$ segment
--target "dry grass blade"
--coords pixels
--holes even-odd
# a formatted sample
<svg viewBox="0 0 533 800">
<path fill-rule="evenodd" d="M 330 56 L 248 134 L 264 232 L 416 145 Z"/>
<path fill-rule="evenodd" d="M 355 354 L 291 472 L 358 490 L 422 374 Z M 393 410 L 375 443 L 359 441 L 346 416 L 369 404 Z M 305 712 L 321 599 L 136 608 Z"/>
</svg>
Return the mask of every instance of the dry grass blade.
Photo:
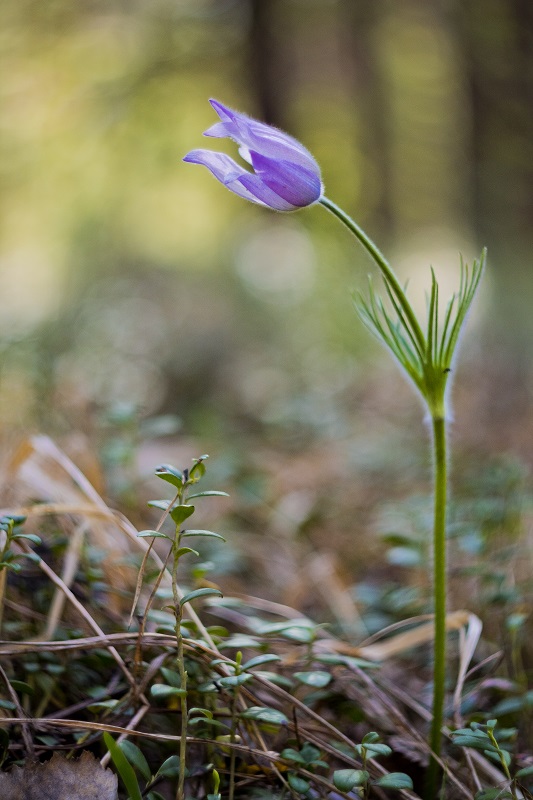
<svg viewBox="0 0 533 800">
<path fill-rule="evenodd" d="M 396 656 L 405 651 L 432 641 L 434 637 L 434 622 L 429 622 L 403 633 L 397 635 L 380 644 L 373 644 L 357 648 L 357 655 L 370 661 L 383 661 Z M 468 625 L 471 615 L 468 611 L 460 610 L 447 615 L 446 620 L 446 627 L 448 631 L 458 630 Z"/>
<path fill-rule="evenodd" d="M 462 694 L 466 676 L 480 638 L 483 626 L 480 619 L 475 614 L 470 614 L 466 628 L 466 632 L 461 628 L 460 647 L 460 654 L 458 675 L 453 698 L 455 721 L 458 726 L 462 726 L 462 720 L 460 711 Z"/>
<path fill-rule="evenodd" d="M 69 588 L 47 563 L 41 558 L 38 563 L 39 567 L 47 576 L 65 595 L 71 604 L 88 624 L 92 629 L 103 641 L 107 638 L 105 633 L 84 606 L 75 596 Z M 109 646 L 109 650 L 131 686 L 135 688 L 135 680 L 115 647 Z M 23 542 L 19 544 L 26 552 L 30 552 L 30 548 Z M 144 697 L 144 702 L 147 702 Z"/>
<path fill-rule="evenodd" d="M 110 509 L 103 499 L 82 472 L 52 440 L 45 436 L 34 436 L 23 443 L 9 464 L 9 472 L 14 478 L 13 489 L 17 495 L 34 500 L 41 496 L 47 504 L 19 508 L 14 511 L 31 516 L 47 514 L 61 514 L 79 517 L 89 516 L 120 530 L 127 537 L 117 537 L 104 525 L 100 526 L 92 525 L 90 531 L 98 546 L 109 553 L 109 562 L 114 564 L 111 584 L 117 585 L 117 578 L 123 589 L 130 589 L 135 583 L 133 572 L 129 569 L 121 573 L 116 564 L 129 553 L 132 545 L 146 554 L 151 549 L 146 540 L 137 536 L 138 531 L 123 515 Z M 188 604 L 184 610 L 210 647 L 216 650 L 215 644 L 192 605 Z M 152 549 L 150 555 L 159 569 L 163 569 L 163 561 Z M 166 587 L 171 585 L 170 575 L 165 571 L 161 581 Z M 55 498 L 58 503 L 50 503 L 50 498 Z M 179 598 L 183 596 L 178 586 Z M 8 513 L 15 513 L 11 507 Z"/>
</svg>

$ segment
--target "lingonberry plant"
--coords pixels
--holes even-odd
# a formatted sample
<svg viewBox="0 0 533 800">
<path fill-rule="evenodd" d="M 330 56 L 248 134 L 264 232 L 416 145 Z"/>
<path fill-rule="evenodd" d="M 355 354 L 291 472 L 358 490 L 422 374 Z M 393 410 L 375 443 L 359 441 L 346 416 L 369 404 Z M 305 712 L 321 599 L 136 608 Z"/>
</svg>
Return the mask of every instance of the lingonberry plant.
<svg viewBox="0 0 533 800">
<path fill-rule="evenodd" d="M 319 203 L 336 217 L 357 239 L 377 265 L 384 283 L 386 297 L 385 302 L 370 283 L 368 294 L 356 293 L 355 302 L 360 318 L 394 356 L 419 392 L 432 420 L 433 473 L 434 477 L 433 567 L 434 637 L 434 675 L 433 708 L 430 743 L 434 755 L 428 772 L 427 798 L 433 800 L 437 793 L 446 675 L 446 532 L 447 458 L 447 392 L 452 363 L 461 330 L 477 289 L 485 263 L 485 252 L 470 267 L 462 262 L 459 290 L 451 296 L 442 314 L 438 280 L 432 271 L 426 320 L 421 322 L 391 265 L 374 243 L 350 216 L 325 196 L 319 165 L 307 149 L 291 136 L 234 110 L 215 100 L 210 100 L 220 120 L 205 132 L 206 137 L 233 139 L 239 146 L 240 156 L 252 167 L 251 171 L 224 154 L 202 149 L 193 150 L 184 157 L 185 161 L 206 166 L 221 183 L 238 196 L 277 211 L 287 212 Z"/>
</svg>

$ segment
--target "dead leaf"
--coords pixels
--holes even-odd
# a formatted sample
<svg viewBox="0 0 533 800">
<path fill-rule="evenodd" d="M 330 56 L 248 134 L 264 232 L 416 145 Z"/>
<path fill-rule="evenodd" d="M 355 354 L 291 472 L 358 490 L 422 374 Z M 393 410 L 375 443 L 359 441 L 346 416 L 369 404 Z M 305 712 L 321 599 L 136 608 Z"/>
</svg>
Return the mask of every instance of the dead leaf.
<svg viewBox="0 0 533 800">
<path fill-rule="evenodd" d="M 0 797 L 4 800 L 117 800 L 118 796 L 117 786 L 118 778 L 111 770 L 103 768 L 95 757 L 88 751 L 84 751 L 78 760 L 67 760 L 65 756 L 55 753 L 50 761 L 43 764 L 39 763 L 28 764 L 23 767 L 15 767 L 9 772 L 0 772 Z"/>
</svg>

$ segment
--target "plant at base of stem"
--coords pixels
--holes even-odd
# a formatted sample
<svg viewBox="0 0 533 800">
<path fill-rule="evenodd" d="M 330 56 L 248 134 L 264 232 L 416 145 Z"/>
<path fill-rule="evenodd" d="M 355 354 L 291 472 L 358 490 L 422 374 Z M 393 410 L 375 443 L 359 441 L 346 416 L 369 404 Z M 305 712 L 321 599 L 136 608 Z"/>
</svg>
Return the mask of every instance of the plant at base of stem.
<svg viewBox="0 0 533 800">
<path fill-rule="evenodd" d="M 368 298 L 357 292 L 355 299 L 358 312 L 364 323 L 392 353 L 419 391 L 432 419 L 434 464 L 433 587 L 435 622 L 433 715 L 429 742 L 436 757 L 440 755 L 445 685 L 446 645 L 445 634 L 446 612 L 446 502 L 447 480 L 446 431 L 446 391 L 452 361 L 462 327 L 478 286 L 485 263 L 485 250 L 471 268 L 462 263 L 460 286 L 447 305 L 441 322 L 439 311 L 439 285 L 433 272 L 426 325 L 422 326 L 394 271 L 379 249 L 354 220 L 325 196 L 319 166 L 306 148 L 290 136 L 212 100 L 211 104 L 221 119 L 206 132 L 207 136 L 232 139 L 240 145 L 240 154 L 253 170 L 248 170 L 224 154 L 205 150 L 192 150 L 183 160 L 205 166 L 228 189 L 243 198 L 278 211 L 290 211 L 320 203 L 351 231 L 373 259 L 381 273 L 390 306 L 385 305 L 370 281 Z M 435 800 L 440 767 L 437 758 L 432 758 L 428 772 L 427 799 Z"/>
<path fill-rule="evenodd" d="M 39 560 L 39 557 L 35 553 L 19 552 L 15 552 L 11 546 L 21 540 L 26 540 L 36 546 L 41 545 L 41 538 L 33 534 L 25 534 L 20 532 L 20 526 L 26 521 L 26 517 L 17 515 L 9 515 L 0 517 L 0 541 L 1 545 L 0 552 L 0 632 L 2 627 L 4 600 L 7 577 L 8 571 L 19 572 L 22 568 L 19 560 L 24 557 Z"/>
<path fill-rule="evenodd" d="M 187 703 L 187 681 L 188 677 L 185 663 L 182 627 L 184 605 L 199 597 L 212 596 L 221 596 L 223 592 L 214 588 L 200 588 L 183 595 L 179 592 L 178 581 L 178 569 L 181 557 L 190 554 L 200 556 L 199 552 L 190 547 L 183 545 L 183 539 L 197 536 L 215 538 L 224 541 L 221 535 L 208 530 L 190 529 L 183 529 L 182 525 L 194 512 L 196 507 L 187 501 L 196 498 L 214 496 L 227 496 L 226 492 L 208 491 L 190 494 L 190 488 L 200 481 L 206 470 L 204 462 L 207 456 L 202 456 L 194 461 L 192 468 L 180 470 L 170 465 L 164 465 L 156 468 L 156 475 L 173 486 L 176 493 L 171 501 L 154 501 L 149 504 L 165 511 L 157 530 L 147 530 L 139 532 L 138 537 L 153 539 L 160 538 L 170 541 L 170 547 L 163 570 L 170 563 L 170 568 L 173 604 L 168 606 L 174 615 L 177 650 L 176 659 L 179 678 L 179 687 L 172 687 L 172 694 L 179 698 L 181 721 L 179 753 L 179 770 L 176 800 L 183 800 L 186 771 L 188 710 Z M 161 532 L 162 523 L 168 516 L 175 525 L 174 535 L 170 536 Z M 152 689 L 153 694 L 160 693 L 161 685 L 157 683 Z M 154 589 L 149 601 L 149 606 L 155 593 Z M 158 588 L 161 574 L 155 584 Z"/>
<path fill-rule="evenodd" d="M 461 728 L 452 732 L 453 743 L 457 746 L 471 748 L 483 752 L 486 757 L 495 762 L 501 767 L 506 779 L 506 783 L 495 788 L 482 790 L 476 793 L 475 800 L 503 800 L 507 798 L 514 800 L 523 795 L 518 793 L 517 789 L 521 790 L 520 779 L 529 778 L 533 773 L 533 767 L 529 766 L 517 771 L 513 778 L 510 768 L 512 760 L 511 753 L 499 744 L 502 740 L 516 735 L 516 729 L 507 729 L 496 731 L 498 721 L 494 718 L 484 723 L 471 722 L 469 728 Z M 526 796 L 530 796 L 528 791 Z"/>
</svg>

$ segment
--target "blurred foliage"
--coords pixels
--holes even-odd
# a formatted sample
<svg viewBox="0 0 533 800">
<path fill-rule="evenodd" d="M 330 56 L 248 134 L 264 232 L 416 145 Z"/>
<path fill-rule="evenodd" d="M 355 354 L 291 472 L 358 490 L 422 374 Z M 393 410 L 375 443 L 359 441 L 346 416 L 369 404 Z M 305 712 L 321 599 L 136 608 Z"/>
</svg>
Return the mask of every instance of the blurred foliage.
<svg viewBox="0 0 533 800">
<path fill-rule="evenodd" d="M 395 373 L 382 363 L 381 352 L 354 318 L 348 290 L 362 281 L 369 264 L 320 208 L 285 217 L 246 204 L 226 193 L 206 172 L 181 163 L 182 154 L 202 143 L 201 133 L 214 119 L 206 99 L 212 95 L 295 134 L 314 152 L 322 166 L 328 194 L 347 207 L 384 247 L 422 301 L 431 262 L 442 280 L 457 273 L 459 249 L 469 260 L 482 243 L 489 246 L 490 269 L 474 319 L 478 345 L 468 344 L 461 359 L 456 393 L 458 429 L 466 450 L 496 451 L 504 448 L 530 460 L 532 371 L 527 336 L 533 333 L 531 322 L 532 92 L 530 3 L 493 0 L 482 12 L 476 2 L 354 2 L 350 0 L 166 0 L 122 3 L 5 0 L 0 11 L 0 214 L 0 353 L 0 416 L 4 436 L 35 427 L 58 435 L 77 430 L 114 439 L 106 421 L 117 407 L 136 409 L 140 420 L 163 413 L 180 417 L 183 431 L 204 439 L 203 448 L 237 461 L 256 435 L 282 449 L 347 446 L 373 475 L 398 460 L 400 450 L 389 446 L 391 429 L 402 443 L 402 459 L 420 459 L 414 435 L 418 411 Z"/>
</svg>

